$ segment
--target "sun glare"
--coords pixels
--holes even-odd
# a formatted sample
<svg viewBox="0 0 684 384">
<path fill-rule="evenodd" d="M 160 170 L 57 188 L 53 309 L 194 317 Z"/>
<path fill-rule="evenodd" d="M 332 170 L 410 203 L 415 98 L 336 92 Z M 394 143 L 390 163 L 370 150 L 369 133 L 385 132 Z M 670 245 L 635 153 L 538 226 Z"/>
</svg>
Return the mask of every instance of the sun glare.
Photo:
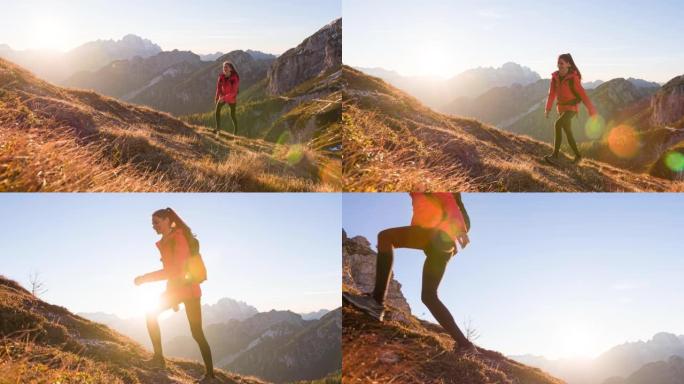
<svg viewBox="0 0 684 384">
<path fill-rule="evenodd" d="M 157 307 L 159 303 L 159 299 L 161 292 L 162 288 L 155 284 L 145 284 L 135 287 L 136 293 L 136 299 L 134 304 L 135 308 L 134 313 L 137 315 L 143 315 Z"/>
<path fill-rule="evenodd" d="M 427 76 L 432 76 L 445 77 L 451 75 L 450 62 L 448 55 L 448 50 L 441 44 L 434 42 L 427 42 L 420 47 L 416 58 L 417 69 L 420 71 L 420 75 Z"/>
<path fill-rule="evenodd" d="M 69 33 L 66 22 L 57 15 L 50 12 L 41 12 L 33 21 L 32 26 L 31 48 L 36 49 L 41 49 L 58 50 L 63 51 L 68 49 L 68 41 Z"/>
<path fill-rule="evenodd" d="M 574 323 L 576 324 L 568 324 L 561 327 L 557 340 L 557 357 L 593 357 L 596 353 L 598 347 L 596 344 L 596 334 L 593 328 L 584 324 Z"/>
</svg>

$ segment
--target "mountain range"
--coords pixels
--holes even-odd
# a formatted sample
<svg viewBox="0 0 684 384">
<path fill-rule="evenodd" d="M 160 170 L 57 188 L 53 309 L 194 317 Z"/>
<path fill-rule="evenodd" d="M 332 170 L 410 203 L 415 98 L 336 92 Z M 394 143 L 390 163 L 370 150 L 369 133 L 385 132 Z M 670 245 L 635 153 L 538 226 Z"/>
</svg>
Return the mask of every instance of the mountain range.
<svg viewBox="0 0 684 384">
<path fill-rule="evenodd" d="M 529 68 L 512 62 L 508 62 L 499 67 L 480 67 L 467 70 L 446 80 L 434 77 L 420 76 L 403 76 L 396 72 L 379 68 L 355 68 L 365 73 L 382 79 L 417 98 L 427 105 L 437 110 L 441 110 L 455 99 L 463 97 L 476 97 L 494 87 L 507 86 L 515 84 L 525 85 L 533 83 L 539 80 L 540 76 Z"/>
<path fill-rule="evenodd" d="M 38 76 L 52 82 L 60 83 L 73 74 L 79 71 L 95 70 L 113 61 L 118 60 L 130 59 L 136 57 L 147 58 L 163 51 L 157 44 L 135 35 L 129 34 L 118 40 L 99 40 L 88 42 L 64 53 L 62 52 L 39 50 L 15 50 L 5 44 L 0 45 L 0 56 L 30 70 Z"/>
<path fill-rule="evenodd" d="M 453 341 L 440 326 L 417 318 L 413 315 L 397 281 L 392 278 L 386 303 L 388 314 L 383 322 L 378 322 L 349 304 L 343 303 L 343 317 L 342 342 L 344 346 L 342 358 L 344 369 L 342 373 L 343 382 L 364 382 L 475 384 L 515 383 L 524 384 L 562 384 L 563 382 L 540 370 L 509 359 L 497 352 L 480 348 L 481 355 L 468 357 L 459 356 L 452 351 Z M 360 236 L 349 238 L 343 230 L 342 256 L 343 264 L 343 291 L 356 294 L 372 290 L 376 256 L 367 239 Z"/>
<path fill-rule="evenodd" d="M 215 366 L 223 368 L 246 375 L 252 375 L 271 382 L 284 382 L 319 379 L 340 369 L 340 345 L 339 338 L 341 323 L 341 310 L 330 311 L 325 309 L 305 314 L 297 314 L 290 311 L 278 311 L 258 312 L 255 307 L 226 297 L 211 305 L 206 304 L 202 306 L 203 325 L 212 350 Z M 195 343 L 189 333 L 185 311 L 181 310 L 159 321 L 163 334 L 163 346 L 166 355 L 202 361 Z M 143 317 L 123 319 L 115 315 L 102 313 L 80 313 L 84 318 L 104 324 L 133 339 L 150 350 L 151 346 Z"/>
<path fill-rule="evenodd" d="M 654 335 L 652 339 L 646 341 L 628 342 L 611 348 L 594 359 L 570 359 L 550 360 L 542 357 L 529 355 L 519 356 L 509 356 L 514 360 L 540 368 L 564 380 L 569 384 L 591 384 L 644 383 L 676 384 L 682 382 L 675 380 L 646 381 L 642 378 L 655 375 L 658 371 L 666 372 L 671 369 L 681 369 L 684 356 L 684 335 L 679 336 L 664 332 Z M 681 380 L 684 376 L 677 378 Z"/>
</svg>

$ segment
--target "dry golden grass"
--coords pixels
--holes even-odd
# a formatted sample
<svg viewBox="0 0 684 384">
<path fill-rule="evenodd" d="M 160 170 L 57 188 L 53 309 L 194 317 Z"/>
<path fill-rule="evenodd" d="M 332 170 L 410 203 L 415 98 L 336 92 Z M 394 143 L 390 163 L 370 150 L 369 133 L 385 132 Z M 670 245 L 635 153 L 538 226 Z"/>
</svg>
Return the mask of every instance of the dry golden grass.
<svg viewBox="0 0 684 384">
<path fill-rule="evenodd" d="M 145 366 L 143 360 L 152 357 L 140 345 L 104 326 L 72 314 L 64 308 L 46 303 L 33 296 L 15 282 L 0 275 L 0 380 L 0 384 L 33 383 L 76 383 L 91 384 L 100 383 L 151 384 L 166 383 L 187 384 L 192 383 L 204 373 L 202 365 L 188 360 L 176 359 L 167 359 L 167 370 L 156 370 Z M 264 382 L 254 378 L 241 376 L 217 369 L 218 383 L 247 384 L 259 384 Z"/>
<path fill-rule="evenodd" d="M 593 160 L 585 160 L 578 165 L 571 164 L 570 159 L 563 157 L 555 167 L 542 161 L 543 156 L 551 153 L 552 148 L 548 145 L 525 136 L 518 136 L 481 123 L 475 120 L 452 117 L 434 112 L 415 99 L 382 81 L 345 66 L 343 72 L 343 185 L 344 191 L 405 191 L 409 190 L 444 191 L 490 191 L 494 192 L 515 191 L 681 191 L 684 184 L 656 178 L 644 173 L 636 173 Z"/>
<path fill-rule="evenodd" d="M 341 162 L 314 147 L 300 144 L 276 144 L 262 140 L 237 137 L 223 133 L 217 136 L 209 129 L 184 123 L 167 114 L 144 107 L 126 104 L 93 92 L 60 88 L 38 79 L 19 67 L 0 59 L 0 134 L 3 144 L 0 148 L 0 190 L 16 191 L 214 191 L 219 192 L 242 191 L 335 191 L 341 189 Z"/>
</svg>

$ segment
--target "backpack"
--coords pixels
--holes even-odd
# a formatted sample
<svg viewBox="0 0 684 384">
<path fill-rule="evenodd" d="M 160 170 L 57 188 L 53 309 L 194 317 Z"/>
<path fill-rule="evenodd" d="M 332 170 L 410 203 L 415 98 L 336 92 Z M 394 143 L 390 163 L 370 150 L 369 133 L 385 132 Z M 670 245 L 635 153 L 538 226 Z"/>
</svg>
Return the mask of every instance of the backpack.
<svg viewBox="0 0 684 384">
<path fill-rule="evenodd" d="M 571 91 L 575 97 L 574 99 L 564 102 L 560 102 L 557 104 L 562 105 L 577 105 L 582 102 L 582 100 L 579 94 L 576 90 L 574 86 L 574 80 L 575 79 L 571 78 L 568 80 Z M 559 87 L 560 83 L 560 79 L 559 79 L 557 85 L 556 83 L 556 87 Z"/>
<path fill-rule="evenodd" d="M 189 243 L 190 255 L 184 267 L 186 282 L 192 284 L 199 284 L 207 280 L 207 271 L 199 250 L 199 240 L 194 236 L 190 236 Z"/>
</svg>

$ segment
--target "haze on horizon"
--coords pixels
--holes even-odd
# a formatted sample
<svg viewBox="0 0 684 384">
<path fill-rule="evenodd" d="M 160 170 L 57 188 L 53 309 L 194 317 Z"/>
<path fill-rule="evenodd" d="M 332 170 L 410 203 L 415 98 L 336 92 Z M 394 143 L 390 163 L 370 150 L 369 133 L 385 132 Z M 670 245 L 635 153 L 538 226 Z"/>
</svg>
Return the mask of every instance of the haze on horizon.
<svg viewBox="0 0 684 384">
<path fill-rule="evenodd" d="M 439 291 L 442 300 L 452 312 L 462 329 L 469 318 L 481 336 L 477 341 L 482 347 L 499 351 L 507 355 L 535 354 L 550 358 L 575 357 L 594 357 L 614 346 L 630 341 L 649 340 L 658 332 L 684 333 L 680 319 L 684 316 L 681 271 L 684 267 L 681 251 L 681 229 L 684 225 L 681 213 L 684 208 L 684 197 L 680 194 L 609 194 L 519 193 L 515 194 L 463 193 L 463 201 L 471 219 L 470 244 L 450 261 Z M 386 194 L 343 194 L 343 227 L 349 237 L 361 235 L 367 238 L 375 249 L 378 231 L 388 228 L 409 225 L 412 212 L 411 199 L 407 193 Z M 425 256 L 421 251 L 397 249 L 394 261 L 394 272 L 415 316 L 435 321 L 420 300 L 421 273 Z"/>
<path fill-rule="evenodd" d="M 227 2 L 219 0 L 185 1 L 176 0 L 166 1 L 157 0 L 141 1 L 122 0 L 115 3 L 99 0 L 50 1 L 44 0 L 11 1 L 0 0 L 0 5 L 3 11 L 0 15 L 0 44 L 6 44 L 15 50 L 41 50 L 68 51 L 90 41 L 101 40 L 119 40 L 127 34 L 133 34 L 152 41 L 165 50 L 190 50 L 197 54 L 207 54 L 219 51 L 226 53 L 238 49 L 250 49 L 275 54 L 280 54 L 296 45 L 320 28 L 341 16 L 341 5 L 339 0 L 299 0 L 295 2 L 284 2 L 276 0 L 264 0 L 240 2 Z"/>
<path fill-rule="evenodd" d="M 676 0 L 657 0 L 647 3 L 635 0 L 625 1 L 612 0 L 599 2 L 583 0 L 562 3 L 527 0 L 516 2 L 493 0 L 476 2 L 460 0 L 429 0 L 424 2 L 379 0 L 371 2 L 360 0 L 343 0 L 344 42 L 343 63 L 357 67 L 378 67 L 395 71 L 406 76 L 428 76 L 447 79 L 473 67 L 497 67 L 511 61 L 531 68 L 543 78 L 549 78 L 551 73 L 556 70 L 556 59 L 559 53 L 571 52 L 583 74 L 583 81 L 608 80 L 618 77 L 633 77 L 662 83 L 684 73 L 684 52 L 681 48 L 681 37 L 684 33 L 684 7 Z"/>
<path fill-rule="evenodd" d="M 201 252 L 208 269 L 208 280 L 202 284 L 202 304 L 214 304 L 221 298 L 226 297 L 245 302 L 261 311 L 286 310 L 303 313 L 324 309 L 333 310 L 341 305 L 340 194 L 304 193 L 156 194 L 50 194 L 46 193 L 14 194 L 7 193 L 0 196 L 0 209 L 5 217 L 0 224 L 0 273 L 29 289 L 29 274 L 37 271 L 48 290 L 41 298 L 50 303 L 65 307 L 73 312 L 97 312 L 112 313 L 123 318 L 143 315 L 157 303 L 166 282 L 134 286 L 133 277 L 162 268 L 155 242 L 160 238 L 151 227 L 151 214 L 158 209 L 170 206 L 187 222 L 200 241 Z"/>
</svg>

